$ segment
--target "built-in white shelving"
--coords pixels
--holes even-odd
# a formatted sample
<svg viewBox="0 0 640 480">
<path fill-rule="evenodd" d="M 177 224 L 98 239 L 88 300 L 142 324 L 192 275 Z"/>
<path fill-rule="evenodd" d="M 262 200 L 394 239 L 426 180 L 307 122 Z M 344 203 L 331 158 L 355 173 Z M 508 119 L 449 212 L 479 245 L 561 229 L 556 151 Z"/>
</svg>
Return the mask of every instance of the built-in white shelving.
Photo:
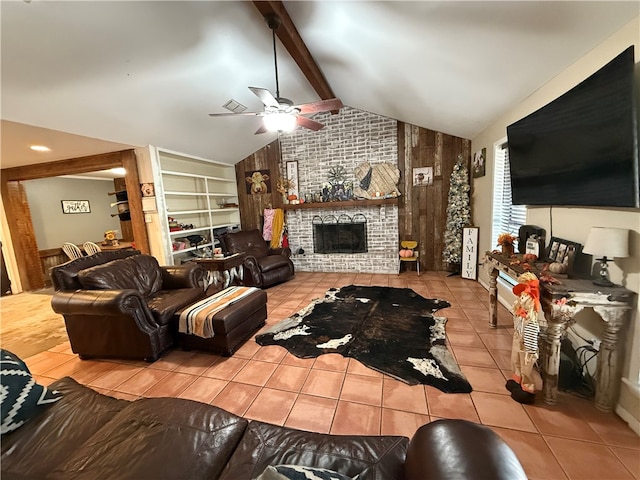
<svg viewBox="0 0 640 480">
<path fill-rule="evenodd" d="M 178 264 L 193 258 L 195 252 L 202 255 L 203 251 L 219 245 L 215 232 L 222 229 L 234 229 L 240 225 L 240 212 L 236 206 L 226 207 L 225 204 L 238 204 L 238 197 L 234 166 L 153 147 L 151 151 L 154 176 L 158 217 L 161 227 L 166 264 Z M 191 246 L 187 236 L 202 235 L 203 241 L 196 246 Z M 181 230 L 171 230 L 170 225 L 174 228 L 177 223 Z"/>
</svg>

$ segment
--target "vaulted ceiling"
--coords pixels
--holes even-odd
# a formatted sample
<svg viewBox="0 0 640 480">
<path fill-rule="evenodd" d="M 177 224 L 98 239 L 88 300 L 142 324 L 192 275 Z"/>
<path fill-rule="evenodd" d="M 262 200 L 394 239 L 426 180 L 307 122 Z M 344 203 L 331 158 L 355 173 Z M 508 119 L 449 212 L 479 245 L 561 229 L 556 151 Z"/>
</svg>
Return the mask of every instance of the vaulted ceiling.
<svg viewBox="0 0 640 480">
<path fill-rule="evenodd" d="M 225 111 L 221 106 L 231 98 L 257 112 L 263 107 L 247 86 L 263 87 L 275 92 L 273 50 L 270 31 L 254 2 L 228 1 L 1 1 L 1 68 L 2 168 L 152 144 L 173 150 L 233 164 L 275 139 L 275 134 L 254 135 L 262 119 L 249 116 L 210 118 L 207 113 Z M 497 118 L 640 14 L 640 3 L 603 1 L 500 1 L 492 2 L 470 1 L 286 1 L 282 4 L 335 95 L 346 105 L 465 138 L 473 138 Z M 321 98 L 281 43 L 277 42 L 280 94 L 300 104 Z M 41 155 L 27 149 L 31 144 L 48 143 L 53 151 Z"/>
</svg>

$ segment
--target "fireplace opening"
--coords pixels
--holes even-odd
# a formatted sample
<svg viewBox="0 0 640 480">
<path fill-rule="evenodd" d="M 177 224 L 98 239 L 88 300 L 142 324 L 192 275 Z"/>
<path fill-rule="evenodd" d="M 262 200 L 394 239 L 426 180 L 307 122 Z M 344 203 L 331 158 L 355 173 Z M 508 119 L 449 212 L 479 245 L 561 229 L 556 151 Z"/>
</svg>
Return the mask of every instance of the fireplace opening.
<svg viewBox="0 0 640 480">
<path fill-rule="evenodd" d="M 357 214 L 352 217 L 343 214 L 337 218 L 332 215 L 327 216 L 323 218 L 319 216 L 314 216 L 312 220 L 313 226 L 314 253 L 332 254 L 341 253 L 367 253 L 367 221 L 365 216 L 361 214 Z"/>
</svg>

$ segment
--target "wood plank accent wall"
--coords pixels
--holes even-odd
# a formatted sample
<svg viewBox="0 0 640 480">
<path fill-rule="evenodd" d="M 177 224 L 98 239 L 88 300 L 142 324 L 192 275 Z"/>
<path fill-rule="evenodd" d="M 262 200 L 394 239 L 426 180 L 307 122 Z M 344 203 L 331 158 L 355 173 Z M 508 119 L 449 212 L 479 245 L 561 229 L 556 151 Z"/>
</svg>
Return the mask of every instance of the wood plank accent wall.
<svg viewBox="0 0 640 480">
<path fill-rule="evenodd" d="M 282 196 L 276 189 L 276 184 L 281 177 L 280 168 L 280 142 L 276 140 L 235 165 L 241 223 L 242 230 L 262 229 L 262 216 L 264 209 L 270 206 L 274 208 L 281 208 L 283 204 Z M 266 194 L 246 194 L 246 177 L 255 170 L 269 170 L 271 190 Z"/>
<path fill-rule="evenodd" d="M 131 224 L 136 244 L 136 248 L 144 253 L 149 253 L 149 243 L 142 208 L 140 185 L 135 150 L 124 150 L 118 152 L 114 152 L 71 159 L 10 168 L 1 170 L 1 192 L 22 287 L 26 292 L 46 287 L 43 279 L 48 273 L 44 271 L 40 259 L 27 196 L 21 181 L 97 171 L 123 166 L 127 171 L 125 180 L 131 214 Z M 107 197 L 104 202 L 110 202 Z"/>
<path fill-rule="evenodd" d="M 399 188 L 402 194 L 399 206 L 399 240 L 411 239 L 418 241 L 418 245 L 421 271 L 444 271 L 451 267 L 442 260 L 442 252 L 444 248 L 444 235 L 446 228 L 446 213 L 451 174 L 460 153 L 469 166 L 470 160 L 471 140 L 461 138 L 404 123 L 398 121 L 398 166 L 401 172 L 401 184 Z M 428 186 L 413 186 L 413 168 L 433 167 L 433 184 Z"/>
</svg>

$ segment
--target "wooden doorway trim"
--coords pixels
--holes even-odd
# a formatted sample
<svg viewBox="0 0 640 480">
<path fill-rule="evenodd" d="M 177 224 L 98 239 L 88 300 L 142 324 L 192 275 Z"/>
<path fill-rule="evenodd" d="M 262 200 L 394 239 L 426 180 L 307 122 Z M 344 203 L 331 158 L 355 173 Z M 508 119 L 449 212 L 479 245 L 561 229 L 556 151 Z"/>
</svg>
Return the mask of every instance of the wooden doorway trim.
<svg viewBox="0 0 640 480">
<path fill-rule="evenodd" d="M 28 291 L 44 288 L 43 277 L 44 273 L 40 262 L 33 224 L 25 191 L 21 181 L 77 174 L 122 167 L 126 168 L 125 181 L 128 197 L 132 226 L 136 248 L 145 254 L 150 252 L 149 241 L 144 220 L 137 162 L 134 149 L 52 162 L 10 168 L 1 170 L 1 193 L 9 228 L 9 232 L 15 254 L 18 271 L 23 290 Z"/>
</svg>

